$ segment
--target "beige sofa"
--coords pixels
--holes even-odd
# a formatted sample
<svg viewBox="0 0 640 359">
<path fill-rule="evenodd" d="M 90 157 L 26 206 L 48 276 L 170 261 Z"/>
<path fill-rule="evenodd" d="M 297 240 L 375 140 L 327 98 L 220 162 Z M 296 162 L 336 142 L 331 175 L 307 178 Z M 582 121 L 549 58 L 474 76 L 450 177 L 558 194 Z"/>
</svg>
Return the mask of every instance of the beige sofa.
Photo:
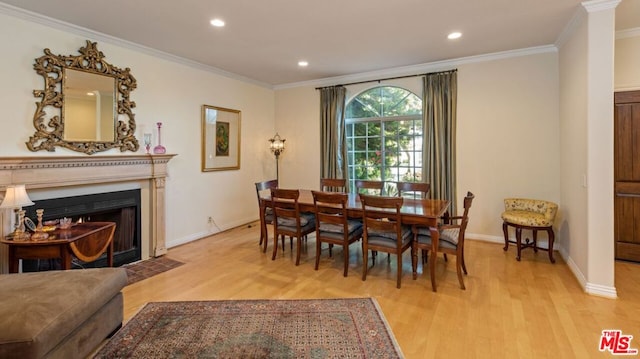
<svg viewBox="0 0 640 359">
<path fill-rule="evenodd" d="M 123 302 L 121 290 L 127 283 L 126 269 L 120 268 L 97 268 L 92 269 L 12 274 L 0 275 L 0 352 L 0 358 L 84 358 L 95 350 L 101 342 L 121 326 L 123 318 Z"/>
</svg>

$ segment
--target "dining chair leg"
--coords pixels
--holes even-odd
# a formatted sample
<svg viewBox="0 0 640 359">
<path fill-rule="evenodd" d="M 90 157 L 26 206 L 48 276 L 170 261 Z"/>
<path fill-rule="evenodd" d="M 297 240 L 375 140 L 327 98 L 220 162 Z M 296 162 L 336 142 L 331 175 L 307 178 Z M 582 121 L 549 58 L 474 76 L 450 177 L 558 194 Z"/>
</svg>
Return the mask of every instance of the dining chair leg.
<svg viewBox="0 0 640 359">
<path fill-rule="evenodd" d="M 278 236 L 276 235 L 274 235 L 274 244 L 273 249 L 272 260 L 276 260 L 275 259 L 277 255 L 278 241 Z"/>
<path fill-rule="evenodd" d="M 439 243 L 439 232 L 437 231 L 433 231 L 431 232 L 432 236 L 432 247 L 431 254 L 429 257 L 430 271 L 430 275 L 433 293 L 437 291 L 436 286 L 435 270 L 437 249 L 436 244 Z"/>
<path fill-rule="evenodd" d="M 297 242 L 296 255 L 296 260 L 295 265 L 298 266 L 300 261 L 301 247 L 302 243 L 302 239 L 301 237 L 297 237 L 296 242 Z"/>
<path fill-rule="evenodd" d="M 344 272 L 343 276 L 346 277 L 347 277 L 349 264 L 349 243 L 345 243 L 343 246 L 343 252 L 344 268 Z"/>
<path fill-rule="evenodd" d="M 268 244 L 268 229 L 266 224 L 264 224 L 264 229 L 263 227 L 264 233 L 264 238 L 261 238 L 261 243 L 263 247 L 263 253 L 266 253 Z"/>
<path fill-rule="evenodd" d="M 464 283 L 462 273 L 461 262 L 461 258 L 456 257 L 456 264 L 457 274 L 461 289 L 465 290 L 466 289 Z"/>
<path fill-rule="evenodd" d="M 397 288 L 399 289 L 401 288 L 402 268 L 402 252 L 401 252 L 397 254 Z"/>
<path fill-rule="evenodd" d="M 362 280 L 365 281 L 366 279 L 368 268 L 368 246 L 365 245 L 363 240 L 362 250 L 363 256 L 363 269 Z"/>
<path fill-rule="evenodd" d="M 315 265 L 315 270 L 318 270 L 321 251 L 321 243 L 317 238 L 316 240 L 316 246 Z"/>
<path fill-rule="evenodd" d="M 466 267 L 464 256 L 464 246 L 461 250 L 461 252 L 460 256 L 462 268 L 465 275 L 469 275 L 468 274 Z"/>
<path fill-rule="evenodd" d="M 417 247 L 413 247 L 413 245 L 411 250 L 412 268 L 412 276 L 413 280 L 416 280 L 417 278 L 417 259 L 418 261 L 417 254 L 418 250 Z"/>
</svg>

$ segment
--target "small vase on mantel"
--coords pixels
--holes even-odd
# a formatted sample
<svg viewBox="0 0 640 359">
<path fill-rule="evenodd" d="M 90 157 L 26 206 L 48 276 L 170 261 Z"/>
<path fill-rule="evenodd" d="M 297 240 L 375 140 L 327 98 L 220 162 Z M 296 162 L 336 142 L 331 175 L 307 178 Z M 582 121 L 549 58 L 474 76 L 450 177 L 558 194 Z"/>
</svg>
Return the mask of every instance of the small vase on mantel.
<svg viewBox="0 0 640 359">
<path fill-rule="evenodd" d="M 166 150 L 164 146 L 162 146 L 161 141 L 161 130 L 162 122 L 157 122 L 158 132 L 158 145 L 154 147 L 153 151 L 155 155 L 156 154 L 165 154 L 166 152 Z"/>
</svg>

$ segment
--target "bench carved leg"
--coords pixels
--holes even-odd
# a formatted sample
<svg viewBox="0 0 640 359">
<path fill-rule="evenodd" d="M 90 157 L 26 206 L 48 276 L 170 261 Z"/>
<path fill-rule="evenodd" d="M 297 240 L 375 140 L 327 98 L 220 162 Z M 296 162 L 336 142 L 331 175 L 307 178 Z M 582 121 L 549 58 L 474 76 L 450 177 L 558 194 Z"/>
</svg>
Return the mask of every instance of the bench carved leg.
<svg viewBox="0 0 640 359">
<path fill-rule="evenodd" d="M 549 254 L 549 258 L 551 262 L 551 263 L 555 263 L 555 258 L 554 260 L 553 256 L 554 236 L 554 232 L 552 227 L 548 228 L 547 229 L 549 240 L 548 244 L 549 248 L 548 247 Z"/>
<path fill-rule="evenodd" d="M 503 249 L 505 251 L 509 250 L 508 249 L 509 244 L 508 233 L 508 224 L 505 222 L 503 222 L 503 230 L 505 242 L 505 245 Z"/>
<path fill-rule="evenodd" d="M 516 236 L 517 254 L 516 258 L 518 262 L 519 261 L 521 260 L 521 253 L 522 245 L 521 240 L 522 230 L 523 229 L 518 226 L 515 228 Z"/>
</svg>

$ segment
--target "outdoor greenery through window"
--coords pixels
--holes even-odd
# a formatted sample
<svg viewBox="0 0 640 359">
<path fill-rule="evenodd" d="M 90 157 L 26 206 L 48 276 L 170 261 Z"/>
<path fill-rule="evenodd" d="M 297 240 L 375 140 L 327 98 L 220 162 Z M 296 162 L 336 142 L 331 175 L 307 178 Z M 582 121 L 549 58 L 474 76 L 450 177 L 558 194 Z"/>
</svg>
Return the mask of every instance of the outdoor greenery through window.
<svg viewBox="0 0 640 359">
<path fill-rule="evenodd" d="M 423 136 L 422 113 L 422 100 L 412 92 L 398 87 L 383 86 L 370 89 L 361 93 L 348 103 L 346 107 L 346 128 L 348 165 L 350 188 L 354 191 L 354 179 L 360 179 L 387 181 L 422 181 L 422 152 Z M 393 188 L 386 188 L 387 195 L 395 195 Z"/>
</svg>

